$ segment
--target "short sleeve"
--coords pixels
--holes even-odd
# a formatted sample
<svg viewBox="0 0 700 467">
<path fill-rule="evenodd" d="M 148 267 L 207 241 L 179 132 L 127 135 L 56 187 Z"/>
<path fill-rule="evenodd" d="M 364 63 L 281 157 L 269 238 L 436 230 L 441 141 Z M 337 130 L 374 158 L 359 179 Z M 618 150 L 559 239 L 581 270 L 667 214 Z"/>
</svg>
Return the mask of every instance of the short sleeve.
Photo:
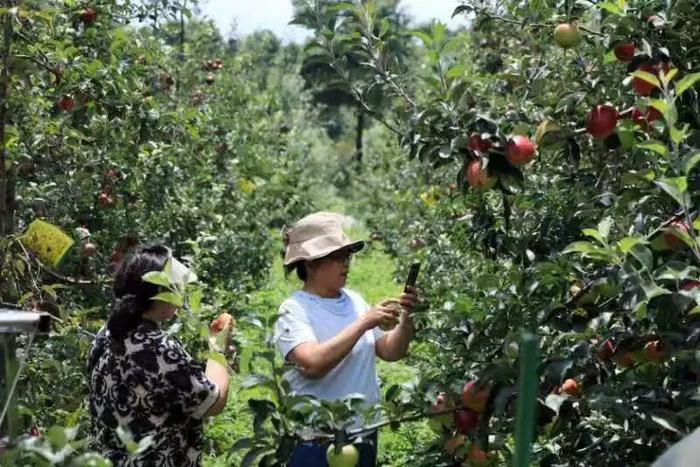
<svg viewBox="0 0 700 467">
<path fill-rule="evenodd" d="M 275 325 L 274 340 L 281 355 L 286 359 L 287 355 L 295 348 L 300 345 L 307 342 L 316 342 L 317 338 L 310 322 L 308 316 L 302 306 L 294 300 L 288 299 L 279 308 L 279 315 Z"/>
<path fill-rule="evenodd" d="M 219 396 L 219 387 L 206 377 L 203 365 L 193 360 L 178 341 L 166 338 L 163 359 L 165 366 L 164 378 L 168 391 L 169 398 L 168 402 L 172 410 L 193 418 L 201 419 L 214 404 Z"/>
</svg>

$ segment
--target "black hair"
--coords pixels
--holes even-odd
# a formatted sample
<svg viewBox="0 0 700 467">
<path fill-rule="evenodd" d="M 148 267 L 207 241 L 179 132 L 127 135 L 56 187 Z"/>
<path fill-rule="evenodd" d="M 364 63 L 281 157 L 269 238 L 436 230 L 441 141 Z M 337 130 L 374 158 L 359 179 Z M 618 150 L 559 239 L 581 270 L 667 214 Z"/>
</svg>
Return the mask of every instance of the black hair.
<svg viewBox="0 0 700 467">
<path fill-rule="evenodd" d="M 154 271 L 162 271 L 170 255 L 170 250 L 162 245 L 138 246 L 127 256 L 115 274 L 114 285 L 114 292 L 115 302 L 107 326 L 113 339 L 122 340 L 128 332 L 136 328 L 142 321 L 142 316 L 153 304 L 152 298 L 160 292 L 159 286 L 141 280 L 144 274 Z"/>
<path fill-rule="evenodd" d="M 297 276 L 302 282 L 306 282 L 308 278 L 308 273 L 307 269 L 306 262 L 302 260 L 293 263 L 289 265 L 285 266 L 285 276 L 289 276 L 294 270 Z"/>
</svg>

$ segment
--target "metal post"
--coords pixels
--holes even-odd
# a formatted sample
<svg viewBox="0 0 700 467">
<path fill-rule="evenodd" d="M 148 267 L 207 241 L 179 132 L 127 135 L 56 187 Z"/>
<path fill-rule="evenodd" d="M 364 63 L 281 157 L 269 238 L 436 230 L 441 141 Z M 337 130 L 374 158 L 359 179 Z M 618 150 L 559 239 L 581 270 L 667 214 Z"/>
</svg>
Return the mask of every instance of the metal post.
<svg viewBox="0 0 700 467">
<path fill-rule="evenodd" d="M 516 420 L 514 467 L 528 467 L 530 462 L 535 423 L 536 393 L 538 377 L 538 337 L 528 332 L 523 335 L 520 350 L 520 371 L 518 389 L 518 400 Z"/>
<path fill-rule="evenodd" d="M 18 434 L 16 418 L 16 396 L 10 392 L 15 378 L 17 369 L 16 348 L 16 335 L 8 333 L 0 333 L 0 400 L 3 406 L 7 403 L 8 407 L 5 419 L 0 427 L 0 438 L 5 438 L 12 439 Z"/>
</svg>

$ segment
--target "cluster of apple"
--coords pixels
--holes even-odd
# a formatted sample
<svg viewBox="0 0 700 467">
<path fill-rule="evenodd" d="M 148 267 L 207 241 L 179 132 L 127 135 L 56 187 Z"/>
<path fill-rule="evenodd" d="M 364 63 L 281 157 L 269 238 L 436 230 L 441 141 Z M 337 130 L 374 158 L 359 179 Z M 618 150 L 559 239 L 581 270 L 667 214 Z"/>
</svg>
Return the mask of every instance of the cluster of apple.
<svg viewBox="0 0 700 467">
<path fill-rule="evenodd" d="M 109 208 L 115 206 L 115 199 L 113 195 L 114 187 L 114 182 L 119 176 L 118 172 L 114 169 L 110 169 L 105 172 L 104 177 L 105 179 L 101 190 L 98 196 L 97 200 L 99 205 L 103 208 Z"/>
<path fill-rule="evenodd" d="M 476 190 L 487 190 L 493 188 L 497 181 L 497 177 L 489 171 L 488 167 L 484 166 L 483 156 L 490 151 L 495 150 L 502 149 L 508 162 L 512 165 L 518 167 L 523 166 L 534 159 L 536 151 L 536 146 L 528 137 L 521 135 L 517 135 L 513 136 L 506 141 L 504 145 L 494 141 L 490 135 L 484 134 L 472 133 L 469 139 L 468 148 L 470 153 L 473 157 L 465 165 L 463 169 L 463 176 L 470 187 Z"/>
<path fill-rule="evenodd" d="M 662 114 L 655 108 L 649 105 L 644 112 L 636 106 L 620 114 L 615 107 L 607 104 L 597 106 L 589 112 L 586 121 L 586 129 L 590 135 L 597 139 L 606 139 L 614 133 L 618 122 L 623 115 L 638 125 L 643 131 L 648 131 L 650 122 L 662 119 Z M 669 60 L 665 59 L 652 60 L 652 58 L 645 55 L 636 55 L 636 47 L 633 42 L 623 41 L 615 44 L 613 52 L 619 62 L 629 64 L 629 72 L 641 71 L 648 73 L 658 79 L 663 75 L 668 76 L 672 66 Z M 554 32 L 554 41 L 561 47 L 565 49 L 576 47 L 582 40 L 581 32 L 575 23 L 564 23 L 556 26 Z M 640 77 L 634 77 L 630 82 L 637 95 L 644 97 L 650 96 L 656 88 L 653 84 Z"/>
<path fill-rule="evenodd" d="M 465 466 L 485 465 L 489 460 L 489 454 L 481 448 L 473 436 L 482 419 L 482 415 L 486 410 L 490 394 L 490 388 L 479 384 L 474 381 L 466 381 L 461 396 L 462 405 L 458 407 L 454 402 L 449 399 L 447 394 L 441 392 L 437 397 L 436 402 L 430 406 L 427 413 L 429 417 L 428 423 L 433 430 L 444 435 L 448 438 L 444 445 L 445 452 L 452 457 L 458 457 L 462 459 Z"/>
<path fill-rule="evenodd" d="M 637 348 L 619 345 L 617 347 L 612 339 L 607 339 L 600 344 L 595 349 L 596 357 L 602 362 L 614 361 L 618 368 L 623 369 L 631 367 L 636 362 L 640 363 L 649 362 L 660 364 L 667 360 L 670 354 L 668 346 L 660 339 L 650 338 Z"/>
<path fill-rule="evenodd" d="M 219 58 L 214 58 L 216 59 L 211 59 L 205 62 L 203 66 L 203 69 L 210 72 L 205 79 L 206 84 L 213 85 L 215 81 L 215 77 L 214 73 L 222 69 L 223 67 L 223 61 Z"/>
</svg>

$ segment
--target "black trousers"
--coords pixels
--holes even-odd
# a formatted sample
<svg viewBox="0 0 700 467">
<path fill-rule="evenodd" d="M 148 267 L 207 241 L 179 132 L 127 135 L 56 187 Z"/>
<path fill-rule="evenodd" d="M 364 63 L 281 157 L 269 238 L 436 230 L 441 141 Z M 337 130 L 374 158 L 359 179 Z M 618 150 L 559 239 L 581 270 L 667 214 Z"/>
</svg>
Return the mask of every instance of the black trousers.
<svg viewBox="0 0 700 467">
<path fill-rule="evenodd" d="M 306 442 L 301 444 L 296 448 L 287 467 L 328 467 L 326 455 L 327 450 L 330 443 Z M 359 452 L 360 456 L 359 467 L 376 467 L 378 440 L 378 434 L 375 432 L 353 441 Z"/>
</svg>

